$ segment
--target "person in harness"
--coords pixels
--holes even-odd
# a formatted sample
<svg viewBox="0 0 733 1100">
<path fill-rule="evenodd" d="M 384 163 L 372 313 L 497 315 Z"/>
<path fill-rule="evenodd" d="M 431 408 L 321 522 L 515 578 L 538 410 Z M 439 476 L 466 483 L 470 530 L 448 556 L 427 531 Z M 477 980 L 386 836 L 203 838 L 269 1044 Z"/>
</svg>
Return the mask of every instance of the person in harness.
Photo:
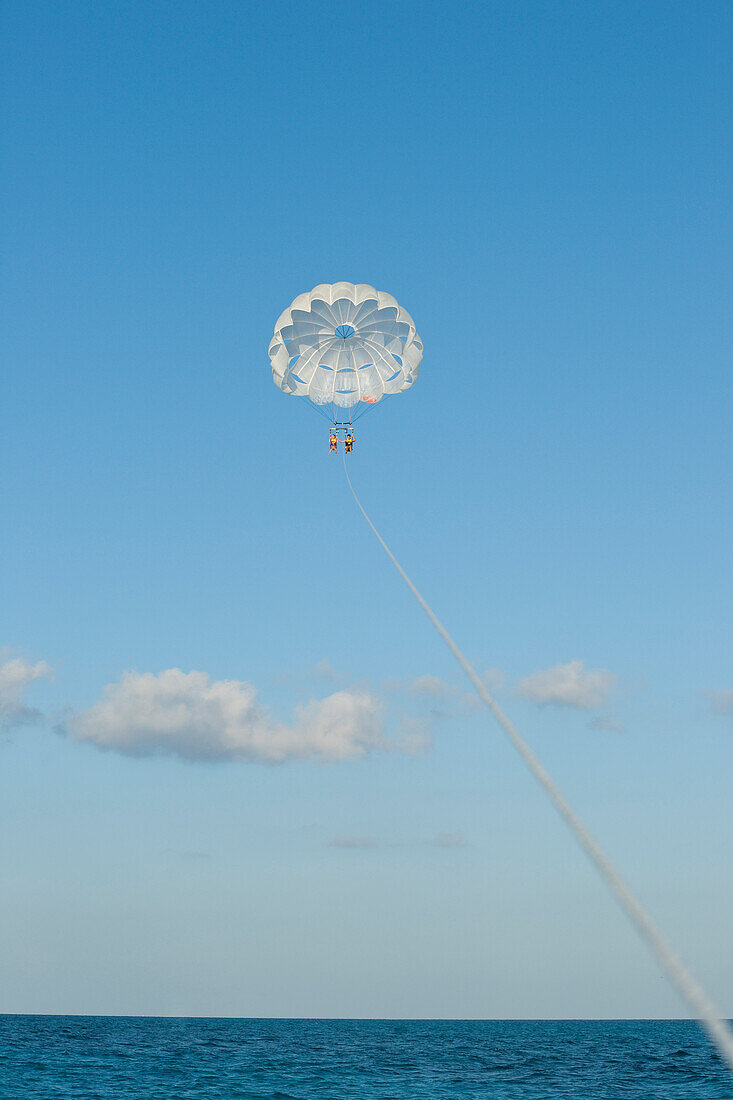
<svg viewBox="0 0 733 1100">
<path fill-rule="evenodd" d="M 350 431 L 349 431 L 345 438 L 344 445 L 345 443 L 345 454 L 351 454 L 353 450 L 354 439 Z"/>
<path fill-rule="evenodd" d="M 329 453 L 337 453 L 337 449 L 338 439 L 337 435 L 332 431 L 330 435 L 329 444 Z"/>
</svg>

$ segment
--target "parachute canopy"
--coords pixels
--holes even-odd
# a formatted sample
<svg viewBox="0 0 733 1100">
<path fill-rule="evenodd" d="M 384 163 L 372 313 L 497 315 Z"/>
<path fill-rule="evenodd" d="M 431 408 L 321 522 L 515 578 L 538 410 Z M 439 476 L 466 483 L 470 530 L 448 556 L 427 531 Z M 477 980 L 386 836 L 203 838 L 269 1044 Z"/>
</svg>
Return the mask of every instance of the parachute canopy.
<svg viewBox="0 0 733 1100">
<path fill-rule="evenodd" d="M 368 285 L 341 282 L 318 285 L 310 292 L 299 295 L 277 321 L 269 350 L 274 382 L 285 393 L 308 398 L 335 423 L 351 423 L 368 407 L 380 401 L 384 395 L 399 393 L 409 388 L 417 380 L 423 347 L 411 317 L 392 296 Z"/>
</svg>

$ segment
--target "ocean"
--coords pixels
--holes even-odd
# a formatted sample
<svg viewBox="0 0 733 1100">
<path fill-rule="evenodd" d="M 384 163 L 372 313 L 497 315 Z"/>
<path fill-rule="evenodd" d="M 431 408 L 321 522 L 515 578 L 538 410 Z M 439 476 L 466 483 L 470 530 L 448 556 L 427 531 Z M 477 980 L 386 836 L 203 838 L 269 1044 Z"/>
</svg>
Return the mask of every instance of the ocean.
<svg viewBox="0 0 733 1100">
<path fill-rule="evenodd" d="M 695 1023 L 683 1021 L 373 1021 L 50 1016 L 0 1015 L 0 1100 L 238 1100 L 283 1100 L 368 1098 L 374 1100 L 491 1098 L 502 1100 L 733 1100 L 733 1079 L 714 1054 Z"/>
</svg>

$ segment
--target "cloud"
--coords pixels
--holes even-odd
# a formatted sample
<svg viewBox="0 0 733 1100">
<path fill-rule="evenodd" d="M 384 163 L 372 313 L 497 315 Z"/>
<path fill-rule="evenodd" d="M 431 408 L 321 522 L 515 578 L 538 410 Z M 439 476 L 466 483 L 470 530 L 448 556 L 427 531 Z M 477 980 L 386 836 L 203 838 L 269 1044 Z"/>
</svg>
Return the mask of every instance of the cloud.
<svg viewBox="0 0 733 1100">
<path fill-rule="evenodd" d="M 65 729 L 74 740 L 131 756 L 171 755 L 190 760 L 226 761 L 239 760 L 263 763 L 278 763 L 290 759 L 337 761 L 365 757 L 373 751 L 400 747 L 385 739 L 382 704 L 367 691 L 340 691 L 297 708 L 292 723 L 276 722 L 258 699 L 256 687 L 246 682 L 230 680 L 211 681 L 207 673 L 173 668 L 157 674 L 127 671 L 118 682 L 106 686 L 102 700 L 88 709 L 71 716 Z"/>
<path fill-rule="evenodd" d="M 330 683 L 335 683 L 341 678 L 331 663 L 327 658 L 323 658 L 315 663 L 312 669 L 313 674 L 317 677 L 322 679 Z"/>
<path fill-rule="evenodd" d="M 481 674 L 481 678 L 489 692 L 497 692 L 501 691 L 505 683 L 506 677 L 504 672 L 500 668 L 494 667 L 490 667 Z"/>
<path fill-rule="evenodd" d="M 587 724 L 587 728 L 596 731 L 624 733 L 625 729 L 611 713 L 606 715 L 597 715 L 591 718 Z"/>
<path fill-rule="evenodd" d="M 457 698 L 461 695 L 460 689 L 440 677 L 429 674 L 425 674 L 410 680 L 404 680 L 397 678 L 391 678 L 383 682 L 382 687 L 387 693 L 405 694 L 431 700 L 443 700 Z"/>
<path fill-rule="evenodd" d="M 390 686 L 400 688 L 414 695 L 429 699 L 446 701 L 453 700 L 465 704 L 470 708 L 474 708 L 482 704 L 474 689 L 466 690 L 439 677 L 425 673 L 403 686 L 397 681 L 392 682 Z M 492 667 L 487 669 L 481 674 L 481 678 L 489 691 L 493 693 L 501 691 L 505 681 L 505 675 L 501 669 Z"/>
<path fill-rule="evenodd" d="M 495 695 L 501 692 L 506 682 L 506 676 L 502 669 L 492 667 L 485 670 L 479 675 L 490 694 Z M 464 702 L 469 710 L 476 710 L 481 709 L 484 705 L 481 698 L 477 693 L 473 686 L 463 697 Z"/>
<path fill-rule="evenodd" d="M 442 699 L 456 695 L 456 689 L 439 677 L 427 674 L 416 678 L 407 685 L 407 689 L 410 693 L 434 699 Z"/>
<path fill-rule="evenodd" d="M 411 756 L 419 756 L 429 751 L 433 744 L 433 732 L 425 721 L 409 717 L 403 717 L 400 722 L 399 733 L 394 745 L 399 751 Z"/>
<path fill-rule="evenodd" d="M 708 692 L 708 696 L 713 712 L 719 715 L 733 715 L 733 690 L 723 690 L 721 691 Z"/>
<path fill-rule="evenodd" d="M 35 681 L 41 679 L 49 679 L 53 676 L 51 667 L 44 661 L 31 664 L 23 658 L 18 657 L 3 659 L 0 653 L 0 728 L 9 728 L 41 721 L 43 717 L 40 711 L 27 706 L 24 701 L 25 690 Z"/>
<path fill-rule="evenodd" d="M 364 837 L 354 836 L 344 836 L 333 838 L 329 843 L 329 847 L 345 849 L 373 849 L 380 846 L 376 838 L 369 836 Z"/>
<path fill-rule="evenodd" d="M 461 831 L 454 832 L 442 832 L 435 835 L 429 843 L 431 847 L 444 848 L 456 848 L 465 846 L 465 839 Z"/>
<path fill-rule="evenodd" d="M 401 840 L 380 840 L 370 835 L 365 836 L 353 835 L 338 836 L 328 841 L 328 847 L 353 850 L 396 849 L 427 847 L 446 849 L 453 849 L 464 847 L 466 843 L 464 836 L 459 830 L 455 832 L 440 832 L 429 840 L 413 840 L 409 841 Z"/>
<path fill-rule="evenodd" d="M 613 673 L 604 669 L 589 670 L 585 671 L 582 660 L 574 660 L 564 665 L 558 665 L 546 670 L 538 671 L 518 681 L 517 690 L 519 695 L 541 705 L 549 704 L 589 710 L 602 705 L 618 679 Z"/>
</svg>

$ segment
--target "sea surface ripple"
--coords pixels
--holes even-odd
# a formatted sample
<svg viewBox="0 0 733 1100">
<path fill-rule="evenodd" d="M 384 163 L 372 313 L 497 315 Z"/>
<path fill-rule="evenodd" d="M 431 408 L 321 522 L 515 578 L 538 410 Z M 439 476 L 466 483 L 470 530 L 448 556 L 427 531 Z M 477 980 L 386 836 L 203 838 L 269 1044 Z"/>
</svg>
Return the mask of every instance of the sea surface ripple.
<svg viewBox="0 0 733 1100">
<path fill-rule="evenodd" d="M 695 1023 L 688 1021 L 362 1021 L 50 1016 L 0 1015 L 0 1100 L 280 1100 L 368 1098 L 372 1100 L 429 1100 L 433 1098 L 518 1100 L 733 1100 L 733 1081 Z"/>
</svg>

